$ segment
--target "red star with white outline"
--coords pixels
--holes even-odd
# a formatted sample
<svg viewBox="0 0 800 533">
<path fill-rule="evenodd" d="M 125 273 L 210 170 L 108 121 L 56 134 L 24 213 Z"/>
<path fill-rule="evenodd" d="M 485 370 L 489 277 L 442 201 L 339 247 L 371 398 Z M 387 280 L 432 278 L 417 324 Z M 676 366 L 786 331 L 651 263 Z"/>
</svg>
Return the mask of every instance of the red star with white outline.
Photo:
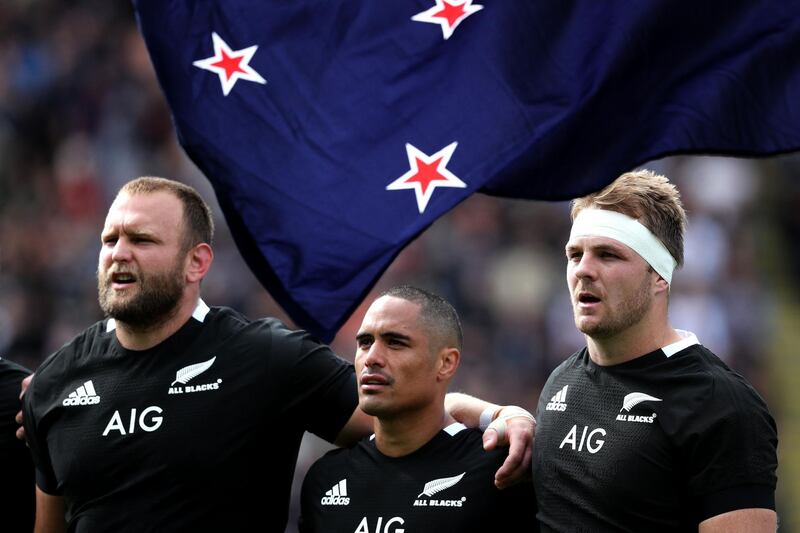
<svg viewBox="0 0 800 533">
<path fill-rule="evenodd" d="M 194 66 L 216 73 L 219 77 L 224 96 L 228 95 L 239 79 L 264 84 L 268 82 L 248 64 L 259 46 L 255 45 L 234 51 L 227 44 L 216 32 L 212 32 L 212 38 L 214 49 L 214 56 L 193 62 Z"/>
<path fill-rule="evenodd" d="M 458 143 L 454 142 L 429 156 L 409 143 L 405 144 L 410 170 L 385 187 L 388 190 L 414 189 L 419 212 L 423 213 L 436 187 L 445 187 L 466 188 L 466 184 L 452 173 L 446 167 Z"/>
<path fill-rule="evenodd" d="M 452 35 L 456 28 L 461 22 L 474 13 L 483 9 L 482 5 L 472 4 L 472 0 L 436 0 L 436 5 L 423 12 L 417 14 L 412 17 L 414 21 L 431 23 L 440 25 L 443 33 L 445 41 Z"/>
</svg>

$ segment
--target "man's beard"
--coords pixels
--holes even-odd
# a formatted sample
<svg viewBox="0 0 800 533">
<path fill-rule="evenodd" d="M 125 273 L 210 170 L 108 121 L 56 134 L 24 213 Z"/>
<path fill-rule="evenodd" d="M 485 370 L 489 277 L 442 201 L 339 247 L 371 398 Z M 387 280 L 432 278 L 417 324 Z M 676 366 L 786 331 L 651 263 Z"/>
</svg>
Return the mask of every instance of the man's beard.
<svg viewBox="0 0 800 533">
<path fill-rule="evenodd" d="M 144 275 L 140 271 L 135 273 L 138 290 L 131 298 L 115 298 L 114 290 L 110 287 L 111 272 L 102 273 L 98 271 L 98 298 L 99 304 L 105 315 L 125 324 L 133 329 L 142 331 L 150 329 L 164 321 L 176 311 L 185 286 L 181 262 L 177 261 L 175 267 L 168 271 L 163 273 Z"/>
<path fill-rule="evenodd" d="M 624 301 L 622 305 L 617 308 L 612 316 L 608 316 L 604 321 L 587 326 L 581 327 L 576 319 L 576 325 L 581 332 L 593 338 L 598 339 L 610 338 L 626 330 L 640 321 L 644 316 L 652 304 L 652 297 L 649 291 L 649 279 L 645 277 L 639 290 L 630 298 Z"/>
</svg>

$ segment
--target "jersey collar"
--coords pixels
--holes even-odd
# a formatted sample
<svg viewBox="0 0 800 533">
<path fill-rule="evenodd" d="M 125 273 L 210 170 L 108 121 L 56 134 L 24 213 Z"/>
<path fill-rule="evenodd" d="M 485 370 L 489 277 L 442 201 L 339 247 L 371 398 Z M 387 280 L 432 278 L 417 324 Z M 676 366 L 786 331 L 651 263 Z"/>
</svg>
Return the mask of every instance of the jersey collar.
<svg viewBox="0 0 800 533">
<path fill-rule="evenodd" d="M 682 338 L 682 339 L 666 346 L 661 349 L 666 357 L 668 358 L 677 353 L 693 345 L 700 344 L 698 339 L 694 333 L 684 330 L 676 329 L 676 331 Z"/>
<path fill-rule="evenodd" d="M 207 315 L 210 311 L 210 307 L 199 297 L 197 305 L 192 314 L 192 318 L 202 323 Z M 106 333 L 113 331 L 116 327 L 116 323 L 114 318 L 109 318 L 106 324 Z"/>
</svg>

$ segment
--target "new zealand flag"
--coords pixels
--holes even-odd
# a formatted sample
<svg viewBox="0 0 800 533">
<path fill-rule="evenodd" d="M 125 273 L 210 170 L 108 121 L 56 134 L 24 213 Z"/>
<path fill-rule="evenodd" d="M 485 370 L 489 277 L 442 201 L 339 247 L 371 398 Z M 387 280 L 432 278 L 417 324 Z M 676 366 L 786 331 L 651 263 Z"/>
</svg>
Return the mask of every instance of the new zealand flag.
<svg viewBox="0 0 800 533">
<path fill-rule="evenodd" d="M 140 26 L 170 108 L 181 145 L 212 183 L 238 245 L 249 266 L 295 322 L 328 341 L 403 247 L 443 214 L 474 192 L 543 200 L 568 199 L 601 188 L 621 173 L 649 160 L 676 153 L 709 153 L 751 156 L 800 150 L 800 6 L 782 0 L 650 1 L 608 0 L 133 0 Z"/>
</svg>

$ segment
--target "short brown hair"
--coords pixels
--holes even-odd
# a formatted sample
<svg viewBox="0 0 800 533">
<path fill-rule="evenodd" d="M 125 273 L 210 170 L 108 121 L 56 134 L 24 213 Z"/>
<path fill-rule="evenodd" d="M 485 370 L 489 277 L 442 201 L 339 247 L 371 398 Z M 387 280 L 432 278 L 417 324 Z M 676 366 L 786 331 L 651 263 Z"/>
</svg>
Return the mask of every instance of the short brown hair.
<svg viewBox="0 0 800 533">
<path fill-rule="evenodd" d="M 183 183 L 163 178 L 146 176 L 137 178 L 128 182 L 120 189 L 119 194 L 124 192 L 130 195 L 150 193 L 164 191 L 175 195 L 181 202 L 183 206 L 185 227 L 184 246 L 186 250 L 200 243 L 212 244 L 214 229 L 214 224 L 210 208 L 196 189 Z"/>
<path fill-rule="evenodd" d="M 573 221 L 581 210 L 588 208 L 596 208 L 619 212 L 637 220 L 654 234 L 664 245 L 676 261 L 678 266 L 682 266 L 684 259 L 684 235 L 687 219 L 678 189 L 665 176 L 659 175 L 649 170 L 643 169 L 623 174 L 602 190 L 572 201 L 571 216 Z"/>
</svg>

